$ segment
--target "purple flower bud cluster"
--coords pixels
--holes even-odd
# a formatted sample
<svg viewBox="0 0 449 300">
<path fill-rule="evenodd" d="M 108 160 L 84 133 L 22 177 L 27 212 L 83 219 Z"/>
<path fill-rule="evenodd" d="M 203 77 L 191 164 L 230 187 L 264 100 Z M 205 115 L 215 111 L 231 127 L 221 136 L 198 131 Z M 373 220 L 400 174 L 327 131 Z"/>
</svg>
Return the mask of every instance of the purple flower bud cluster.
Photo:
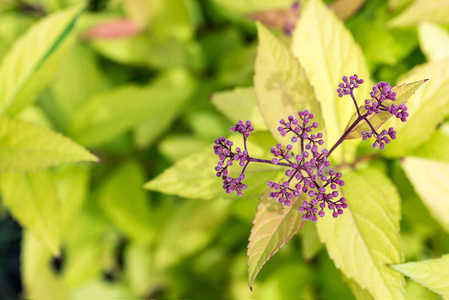
<svg viewBox="0 0 449 300">
<path fill-rule="evenodd" d="M 243 182 L 245 178 L 244 172 L 246 167 L 249 162 L 247 160 L 249 156 L 246 147 L 246 140 L 249 136 L 250 132 L 255 131 L 250 121 L 245 122 L 239 121 L 235 126 L 230 129 L 234 132 L 238 132 L 243 135 L 245 143 L 245 149 L 235 148 L 235 152 L 232 150 L 233 142 L 223 137 L 221 137 L 215 140 L 214 150 L 214 154 L 219 156 L 220 160 L 215 168 L 216 176 L 223 178 L 223 189 L 225 189 L 227 193 L 237 192 L 237 196 L 242 196 L 243 192 L 247 187 Z M 243 169 L 240 175 L 236 178 L 230 177 L 229 174 L 228 167 L 232 166 L 234 162 L 238 162 Z"/>
<path fill-rule="evenodd" d="M 288 179 L 280 183 L 269 181 L 267 186 L 275 190 L 269 194 L 271 198 L 276 199 L 282 204 L 290 206 L 293 198 L 299 197 L 302 193 L 306 193 L 312 200 L 303 202 L 299 211 L 304 213 L 303 218 L 305 220 L 317 221 L 317 215 L 321 217 L 325 215 L 324 209 L 326 206 L 333 211 L 333 216 L 338 217 L 347 206 L 343 197 L 338 200 L 334 200 L 338 195 L 337 186 L 343 186 L 345 181 L 341 180 L 342 174 L 329 169 L 330 163 L 327 158 L 328 150 L 326 149 L 319 150 L 318 146 L 323 146 L 322 133 L 315 134 L 311 133 L 312 129 L 318 127 L 318 123 L 309 121 L 315 116 L 306 110 L 298 112 L 299 120 L 290 115 L 287 120 L 280 120 L 279 132 L 283 137 L 288 133 L 293 133 L 292 143 L 296 143 L 299 140 L 301 144 L 301 154 L 296 155 L 290 151 L 294 148 L 290 143 L 283 149 L 282 145 L 278 144 L 270 150 L 274 157 L 271 163 L 276 164 L 283 162 L 289 168 L 284 172 Z M 330 191 L 326 188 L 329 187 Z"/>
<path fill-rule="evenodd" d="M 362 138 L 365 142 L 368 138 L 374 137 L 372 136 L 376 137 L 376 138 L 373 144 L 373 148 L 377 148 L 379 146 L 380 151 L 385 149 L 385 144 L 389 144 L 390 142 L 390 138 L 392 139 L 396 139 L 396 132 L 391 126 L 388 131 L 384 129 L 380 134 L 379 134 L 374 131 L 368 132 L 364 131 L 360 132 L 362 133 Z"/>
<path fill-rule="evenodd" d="M 345 76 L 342 77 L 343 82 L 339 83 L 337 91 L 338 95 L 338 97 L 344 97 L 342 96 L 347 95 L 351 94 L 354 89 L 359 87 L 359 85 L 364 83 L 364 79 L 359 79 L 357 74 L 353 74 L 355 75 L 349 77 Z"/>
</svg>

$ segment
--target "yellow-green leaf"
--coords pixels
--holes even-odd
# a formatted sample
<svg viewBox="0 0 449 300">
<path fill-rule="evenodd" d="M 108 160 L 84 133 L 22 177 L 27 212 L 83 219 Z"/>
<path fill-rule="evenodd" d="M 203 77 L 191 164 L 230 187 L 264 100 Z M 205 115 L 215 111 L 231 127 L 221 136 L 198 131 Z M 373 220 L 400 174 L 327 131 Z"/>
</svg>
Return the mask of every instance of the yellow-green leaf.
<svg viewBox="0 0 449 300">
<path fill-rule="evenodd" d="M 396 92 L 396 101 L 386 100 L 382 103 L 387 107 L 394 103 L 397 107 L 398 106 L 403 103 L 407 103 L 407 101 L 423 83 L 425 83 L 428 79 L 421 80 L 411 83 L 393 87 L 392 91 Z M 393 116 L 390 112 L 383 111 L 379 114 L 374 114 L 368 115 L 367 119 L 368 119 L 375 130 L 379 129 L 379 128 Z M 361 121 L 351 132 L 345 139 L 354 139 L 362 137 L 362 131 L 371 131 L 371 127 L 365 121 Z M 358 117 L 358 115 L 356 111 L 348 123 L 345 129 L 346 131 Z M 365 114 L 367 110 L 366 110 L 362 104 L 359 108 L 361 116 Z"/>
<path fill-rule="evenodd" d="M 434 0 L 430 1 L 426 0 L 416 0 L 410 5 L 400 14 L 389 22 L 389 26 L 398 27 L 415 25 L 424 21 L 430 21 L 440 23 L 449 23 L 449 2 L 445 0 Z"/>
<path fill-rule="evenodd" d="M 448 157 L 449 149 L 449 123 L 444 123 L 432 136 L 430 140 L 414 151 L 411 156 L 423 157 L 426 158 L 443 161 L 449 163 L 449 155 Z"/>
<path fill-rule="evenodd" d="M 96 95 L 75 114 L 69 133 L 74 139 L 85 145 L 92 146 L 99 146 L 140 123 L 144 122 L 145 130 L 137 133 L 138 144 L 145 144 L 148 140 L 153 138 L 169 125 L 174 116 L 186 101 L 192 90 L 192 80 L 187 72 L 181 69 L 176 69 L 163 75 L 151 83 L 143 87 L 132 85 L 121 87 L 111 91 Z M 152 131 L 147 133 L 149 125 Z"/>
<path fill-rule="evenodd" d="M 37 170 L 64 163 L 80 161 L 97 161 L 97 158 L 88 152 L 87 150 L 65 137 L 44 127 L 0 116 L 0 172 Z"/>
<path fill-rule="evenodd" d="M 316 226 L 313 222 L 307 222 L 301 230 L 301 245 L 303 258 L 308 261 L 312 260 L 322 248 L 324 246 L 319 239 L 317 231 Z"/>
<path fill-rule="evenodd" d="M 279 41 L 272 33 L 261 24 L 257 23 L 259 42 L 255 66 L 254 86 L 259 108 L 267 126 L 277 140 L 282 143 L 290 143 L 291 136 L 282 137 L 277 129 L 278 128 L 280 119 L 287 119 L 289 115 L 298 116 L 298 111 L 307 109 L 315 115 L 315 119 L 321 126 L 320 128 L 323 133 L 324 123 L 321 113 L 320 105 L 316 99 L 315 93 L 303 69 L 297 60 L 286 46 Z"/>
<path fill-rule="evenodd" d="M 214 93 L 211 100 L 212 104 L 232 122 L 236 123 L 240 120 L 245 121 L 249 119 L 256 130 L 267 130 L 264 120 L 257 105 L 257 99 L 253 87 L 249 87 L 247 88 L 239 88 L 229 91 Z"/>
<path fill-rule="evenodd" d="M 15 114 L 25 106 L 31 103 L 43 89 L 54 77 L 58 69 L 64 55 L 75 38 L 73 30 L 74 24 L 84 8 L 84 3 L 63 11 L 52 14 L 36 24 L 22 37 L 17 41 L 3 60 L 3 64 L 0 67 L 0 113 Z"/>
<path fill-rule="evenodd" d="M 419 25 L 418 30 L 419 35 L 420 47 L 426 56 L 429 61 L 434 61 L 448 57 L 449 57 L 449 34 L 447 30 L 437 25 L 432 23 L 424 22 Z"/>
<path fill-rule="evenodd" d="M 413 186 L 425 205 L 429 210 L 431 214 L 442 226 L 445 230 L 449 232 L 449 203 L 448 198 L 449 192 L 449 188 L 448 184 L 449 180 L 449 163 L 429 159 L 413 157 L 407 157 L 402 161 L 402 165 L 406 174 Z"/>
<path fill-rule="evenodd" d="M 360 287 L 365 289 L 376 299 L 405 299 L 404 289 L 405 281 L 401 274 L 390 269 L 387 265 L 403 262 L 403 254 L 399 232 L 400 210 L 400 199 L 396 189 L 388 178 L 380 172 L 374 169 L 366 169 L 356 172 L 344 172 L 343 177 L 345 184 L 343 188 L 343 194 L 347 201 L 348 207 L 341 216 L 334 220 L 329 214 L 317 222 L 317 228 L 321 241 L 325 243 L 329 256 L 333 259 L 336 266 L 349 278 L 354 280 Z"/>
<path fill-rule="evenodd" d="M 402 273 L 417 282 L 442 296 L 445 299 L 449 299 L 449 253 L 440 258 L 421 261 L 419 262 L 412 262 L 391 266 L 396 270 Z"/>
<path fill-rule="evenodd" d="M 140 166 L 135 163 L 129 162 L 118 167 L 105 182 L 100 191 L 98 197 L 99 202 L 104 211 L 120 230 L 132 239 L 137 241 L 144 242 L 149 242 L 154 234 L 154 232 L 150 225 L 151 221 L 150 207 L 148 205 L 148 201 L 145 191 L 141 188 L 144 181 L 144 173 Z M 123 199 L 129 199 L 124 202 Z"/>
<path fill-rule="evenodd" d="M 293 35 L 292 50 L 304 68 L 320 102 L 324 118 L 326 122 L 327 140 L 329 146 L 333 145 L 341 136 L 348 121 L 355 111 L 354 104 L 349 96 L 339 98 L 336 90 L 344 75 L 349 76 L 355 74 L 366 81 L 354 93 L 357 100 L 362 101 L 367 97 L 371 88 L 369 72 L 362 51 L 342 22 L 319 0 L 310 0 L 304 8 Z M 354 156 L 356 146 L 359 141 L 346 141 L 333 153 L 332 158 L 339 161 L 344 157 L 350 161 Z"/>
<path fill-rule="evenodd" d="M 441 60 L 424 64 L 413 69 L 405 75 L 400 77 L 398 82 L 412 82 L 426 78 L 430 79 L 413 96 L 413 101 L 407 103 L 409 116 L 406 122 L 402 122 L 396 118 L 390 118 L 388 125 L 394 128 L 397 132 L 397 139 L 391 142 L 382 153 L 386 156 L 393 157 L 406 155 L 430 139 L 437 127 L 449 114 L 449 57 Z"/>
<path fill-rule="evenodd" d="M 248 283 L 251 290 L 255 279 L 255 278 L 265 263 L 286 243 L 291 239 L 304 224 L 305 222 L 302 218 L 303 214 L 299 212 L 299 206 L 301 202 L 298 198 L 294 198 L 290 207 L 288 207 L 281 204 L 276 200 L 269 197 L 271 191 L 267 190 L 261 198 L 257 210 L 253 223 L 253 227 L 250 235 L 247 254 L 248 258 Z"/>
</svg>

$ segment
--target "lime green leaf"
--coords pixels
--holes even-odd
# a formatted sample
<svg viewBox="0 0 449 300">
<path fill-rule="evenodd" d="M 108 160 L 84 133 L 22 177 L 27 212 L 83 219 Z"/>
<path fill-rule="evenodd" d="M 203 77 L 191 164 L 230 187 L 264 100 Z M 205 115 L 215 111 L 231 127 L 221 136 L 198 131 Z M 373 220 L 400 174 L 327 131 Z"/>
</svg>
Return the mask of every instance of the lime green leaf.
<svg viewBox="0 0 449 300">
<path fill-rule="evenodd" d="M 402 165 L 407 176 L 413 185 L 417 193 L 421 198 L 425 205 L 429 210 L 432 216 L 449 232 L 449 221 L 448 217 L 449 211 L 449 202 L 447 201 L 449 193 L 449 187 L 447 183 L 449 180 L 449 163 L 442 162 L 423 158 L 407 157 L 402 161 Z"/>
<path fill-rule="evenodd" d="M 396 270 L 402 273 L 417 282 L 435 292 L 441 295 L 443 298 L 448 299 L 449 297 L 449 255 L 447 254 L 438 259 L 434 259 L 426 260 L 418 262 L 413 262 L 391 266 Z"/>
<path fill-rule="evenodd" d="M 286 144 L 290 142 L 291 136 L 282 137 L 277 129 L 278 128 L 280 119 L 285 119 L 290 115 L 297 116 L 299 110 L 307 109 L 315 115 L 317 121 L 323 128 L 324 122 L 321 113 L 320 105 L 316 99 L 314 90 L 310 84 L 306 75 L 300 64 L 287 47 L 283 44 L 261 24 L 257 23 L 259 43 L 255 68 L 254 87 L 258 102 L 259 108 L 267 126 L 278 141 Z"/>
<path fill-rule="evenodd" d="M 154 233 L 150 225 L 151 219 L 150 209 L 148 205 L 148 201 L 145 192 L 142 188 L 144 180 L 144 173 L 139 165 L 130 162 L 118 167 L 115 171 L 106 181 L 98 195 L 99 202 L 105 212 L 114 222 L 121 231 L 134 240 L 145 242 L 150 241 Z M 124 202 L 123 199 L 129 199 Z"/>
<path fill-rule="evenodd" d="M 385 100 L 382 104 L 388 107 L 393 103 L 398 106 L 403 103 L 407 103 L 407 101 L 416 91 L 420 86 L 429 79 L 425 79 L 411 83 L 393 87 L 392 90 L 397 93 L 396 99 L 394 102 L 390 100 Z M 390 112 L 383 111 L 379 114 L 372 114 L 367 116 L 367 118 L 370 122 L 375 130 L 379 129 L 379 128 L 393 116 Z M 371 131 L 370 127 L 365 121 L 361 121 L 351 132 L 345 139 L 354 139 L 362 137 L 362 131 Z M 357 111 L 349 121 L 345 130 L 349 128 L 358 117 Z M 359 108 L 361 116 L 365 114 L 367 110 L 366 110 L 362 104 Z M 373 103 L 376 100 L 372 100 Z"/>
<path fill-rule="evenodd" d="M 356 172 L 345 172 L 343 176 L 345 183 L 343 194 L 347 201 L 348 207 L 343 214 L 336 219 L 326 216 L 317 222 L 317 228 L 321 241 L 325 243 L 329 256 L 333 259 L 335 264 L 348 278 L 352 279 L 365 289 L 376 299 L 405 299 L 404 289 L 405 281 L 402 275 L 388 268 L 387 265 L 403 262 L 403 256 L 399 231 L 400 211 L 400 199 L 396 189 L 387 177 L 375 169 L 367 169 Z"/>
<path fill-rule="evenodd" d="M 36 95 L 40 93 L 43 89 L 54 77 L 58 69 L 64 55 L 73 41 L 75 37 L 73 30 L 74 24 L 84 8 L 84 4 L 50 15 L 35 25 L 21 38 L 15 44 L 7 56 L 3 59 L 3 63 L 0 68 L 0 113 L 15 114 L 21 109 L 35 100 Z"/>
<path fill-rule="evenodd" d="M 344 274 L 341 274 L 343 278 L 343 280 L 347 283 L 351 290 L 356 300 L 373 300 L 373 298 L 369 292 L 365 289 L 361 288 L 353 279 L 349 279 L 344 276 Z"/>
<path fill-rule="evenodd" d="M 218 158 L 213 152 L 213 148 L 211 144 L 210 148 L 203 150 L 177 162 L 172 167 L 165 170 L 164 172 L 145 184 L 144 188 L 151 190 L 188 198 L 206 199 L 229 198 L 239 198 L 235 195 L 227 195 L 225 191 L 222 187 L 222 179 L 216 176 L 215 168 L 218 162 Z M 267 166 L 263 164 L 249 164 L 245 172 L 246 176 L 245 183 L 248 187 L 243 193 L 242 198 L 258 198 L 262 192 L 267 186 L 267 181 L 276 179 L 279 175 L 280 169 L 272 165 Z M 261 133 L 257 134 L 252 134 L 248 140 L 248 150 L 251 156 L 263 158 L 268 148 L 264 145 L 263 147 L 254 143 L 258 138 L 263 141 L 271 141 L 268 133 Z M 231 139 L 236 147 L 242 147 L 242 140 L 241 136 L 235 136 Z M 237 177 L 241 169 L 237 164 L 231 171 L 230 176 Z M 275 141 L 271 144 L 274 145 Z"/>
<path fill-rule="evenodd" d="M 290 7 L 293 1 L 289 0 L 281 0 L 277 1 L 265 0 L 257 1 L 245 0 L 243 1 L 239 0 L 213 0 L 213 1 L 231 11 L 236 13 L 243 14 L 247 14 L 252 12 L 256 12 L 260 11 L 278 9 L 285 9 Z"/>
<path fill-rule="evenodd" d="M 247 254 L 248 258 L 248 283 L 251 290 L 255 279 L 257 275 L 265 263 L 286 243 L 290 240 L 305 223 L 298 209 L 302 201 L 297 198 L 293 198 L 291 206 L 287 207 L 270 198 L 269 194 L 272 190 L 267 190 L 261 197 L 253 223 L 253 227 L 249 238 L 249 242 Z"/>
<path fill-rule="evenodd" d="M 430 159 L 443 161 L 449 163 L 449 155 L 448 157 L 449 149 L 449 123 L 445 123 L 432 135 L 431 139 L 413 152 L 412 156 L 424 157 L 425 158 L 430 158 Z"/>
<path fill-rule="evenodd" d="M 6 173 L 1 175 L 0 188 L 2 195 L 3 203 L 9 210 L 12 215 L 25 227 L 36 234 L 55 256 L 59 255 L 59 249 L 61 242 L 61 208 L 56 189 L 47 170 L 33 173 Z"/>
<path fill-rule="evenodd" d="M 328 145 L 333 145 L 341 136 L 348 121 L 356 109 L 349 97 L 338 98 L 336 90 L 344 75 L 349 76 L 355 74 L 366 81 L 355 92 L 356 99 L 364 99 L 368 96 L 370 88 L 370 75 L 362 51 L 342 22 L 319 0 L 310 0 L 302 11 L 300 19 L 293 34 L 292 50 L 302 64 L 321 104 L 324 120 L 325 118 Z M 332 157 L 338 161 L 342 159 L 343 153 L 348 161 L 353 158 L 358 141 L 349 143 L 347 142 L 338 147 Z"/>
<path fill-rule="evenodd" d="M 315 224 L 311 222 L 307 222 L 301 230 L 301 245 L 303 258 L 308 261 L 312 260 L 322 248 L 323 244 L 320 242 Z"/>
<path fill-rule="evenodd" d="M 149 133 L 147 131 L 137 133 L 139 142 L 146 142 L 148 139 L 153 138 L 168 126 L 175 115 L 185 102 L 192 89 L 192 84 L 191 79 L 187 72 L 179 69 L 165 74 L 150 84 L 142 87 L 131 85 L 121 87 L 109 92 L 99 94 L 86 103 L 75 115 L 69 131 L 74 138 L 84 145 L 94 146 L 98 146 L 110 140 L 129 129 L 144 121 L 145 130 L 150 124 L 153 132 Z"/>
<path fill-rule="evenodd" d="M 267 130 L 264 120 L 257 106 L 257 99 L 253 87 L 246 88 L 237 88 L 231 91 L 229 91 L 214 93 L 211 100 L 212 104 L 232 122 L 236 123 L 240 120 L 246 121 L 247 120 L 251 120 L 252 124 L 256 130 Z"/>
<path fill-rule="evenodd" d="M 430 23 L 425 22 L 420 24 L 418 28 L 420 45 L 421 48 L 424 53 L 429 61 L 433 61 L 448 57 L 449 55 L 449 33 L 443 28 L 437 25 Z"/>
<path fill-rule="evenodd" d="M 163 231 L 159 240 L 159 244 L 155 252 L 155 264 L 157 268 L 164 269 L 173 265 L 181 260 L 185 257 L 204 247 L 213 237 L 217 229 L 225 219 L 228 214 L 231 202 L 227 200 L 219 200 L 211 201 L 206 203 L 195 200 L 187 200 L 177 208 L 172 217 Z"/>
<path fill-rule="evenodd" d="M 44 127 L 41 127 L 33 124 L 15 120 L 4 117 L 0 117 L 0 143 L 1 147 L 0 156 L 0 171 L 19 171 L 36 170 L 69 162 L 82 161 L 97 161 L 97 158 L 91 154 L 86 150 L 69 139 Z"/>
<path fill-rule="evenodd" d="M 192 154 L 202 150 L 206 147 L 209 143 L 199 138 L 192 135 L 180 134 L 166 136 L 166 137 L 158 143 L 158 150 L 168 161 L 175 162 Z"/>
<path fill-rule="evenodd" d="M 30 16 L 25 15 L 18 12 L 13 12 L 9 13 L 2 13 L 0 21 L 0 63 L 3 57 L 14 43 L 18 37 L 22 35 L 34 22 L 34 18 Z"/>
<path fill-rule="evenodd" d="M 25 294 L 27 299 L 40 299 L 63 300 L 71 299 L 69 292 L 60 279 L 56 275 L 51 268 L 51 263 L 52 257 L 51 253 L 47 248 L 32 232 L 24 231 L 22 243 L 21 264 L 21 271 Z"/>
<path fill-rule="evenodd" d="M 413 69 L 405 75 L 400 78 L 397 82 L 412 82 L 426 78 L 431 79 L 417 91 L 413 97 L 413 101 L 407 103 L 409 116 L 406 123 L 396 118 L 390 118 L 388 125 L 394 128 L 397 132 L 397 139 L 388 145 L 383 153 L 386 156 L 393 157 L 402 156 L 409 153 L 420 146 L 425 142 L 429 140 L 439 124 L 449 115 L 449 58 L 424 64 Z"/>
<path fill-rule="evenodd" d="M 449 23 L 449 3 L 445 0 L 434 0 L 430 1 L 424 0 L 416 0 L 409 6 L 399 15 L 389 22 L 389 25 L 395 27 L 408 26 L 415 25 L 419 23 L 424 21 L 428 21 L 440 23 Z"/>
</svg>

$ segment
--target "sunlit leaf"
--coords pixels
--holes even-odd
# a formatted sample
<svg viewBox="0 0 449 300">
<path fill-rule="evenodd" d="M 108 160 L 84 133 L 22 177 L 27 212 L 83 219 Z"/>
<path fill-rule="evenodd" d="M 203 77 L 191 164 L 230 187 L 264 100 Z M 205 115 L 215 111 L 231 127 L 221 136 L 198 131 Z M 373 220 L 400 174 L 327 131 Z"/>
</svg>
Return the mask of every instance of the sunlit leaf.
<svg viewBox="0 0 449 300">
<path fill-rule="evenodd" d="M 258 1 L 246 0 L 240 1 L 242 0 L 213 0 L 213 1 L 231 11 L 237 13 L 241 14 L 245 14 L 258 11 L 262 11 L 276 9 L 282 9 L 289 8 L 293 1 L 289 0 L 282 0 L 276 1 L 264 0 Z"/>
<path fill-rule="evenodd" d="M 252 124 L 256 130 L 266 130 L 267 128 L 257 105 L 257 99 L 252 86 L 247 88 L 237 88 L 231 91 L 219 92 L 213 94 L 211 101 L 219 111 L 225 115 L 230 120 L 236 124 L 239 120 L 247 121 L 245 120 L 251 120 Z"/>
<path fill-rule="evenodd" d="M 301 243 L 302 253 L 305 260 L 309 261 L 313 259 L 321 249 L 322 249 L 323 245 L 319 239 L 317 231 L 315 224 L 311 222 L 307 222 L 301 230 Z"/>
<path fill-rule="evenodd" d="M 283 44 L 261 24 L 257 23 L 259 42 L 255 68 L 254 84 L 254 88 L 258 103 L 259 108 L 267 126 L 277 140 L 286 144 L 290 142 L 291 136 L 282 137 L 277 129 L 278 128 L 280 119 L 287 119 L 290 114 L 297 117 L 298 111 L 307 109 L 314 114 L 317 122 L 324 128 L 324 122 L 321 113 L 320 105 L 316 99 L 315 93 L 304 71 L 299 63 L 287 47 Z"/>
<path fill-rule="evenodd" d="M 411 4 L 399 15 L 389 22 L 389 25 L 395 27 L 416 25 L 417 24 L 424 21 L 428 21 L 440 23 L 449 23 L 449 2 L 445 0 L 434 0 L 430 1 L 426 0 L 416 0 Z"/>
<path fill-rule="evenodd" d="M 368 96 L 370 88 L 370 75 L 362 51 L 342 22 L 319 0 L 310 0 L 302 12 L 300 19 L 293 34 L 292 50 L 302 64 L 321 104 L 323 116 L 326 122 L 327 139 L 328 145 L 333 145 L 341 136 L 348 121 L 356 109 L 350 97 L 338 98 L 336 90 L 344 75 L 348 76 L 356 74 L 365 81 L 355 93 L 356 99 L 364 99 Z M 333 153 L 332 158 L 339 161 L 344 157 L 349 160 L 353 158 L 358 141 L 343 144 Z"/>
<path fill-rule="evenodd" d="M 37 170 L 69 162 L 82 161 L 97 161 L 97 158 L 88 152 L 88 151 L 67 138 L 44 127 L 39 126 L 21 121 L 10 119 L 6 117 L 0 117 L 0 143 L 1 147 L 0 156 L 0 171 L 18 171 Z"/>
<path fill-rule="evenodd" d="M 400 211 L 400 199 L 396 189 L 387 177 L 374 169 L 367 169 L 356 172 L 344 172 L 343 177 L 345 184 L 343 188 L 343 195 L 347 199 L 348 207 L 343 214 L 336 219 L 327 216 L 317 221 L 317 228 L 321 241 L 325 243 L 329 256 L 333 259 L 336 266 L 349 278 L 354 280 L 360 287 L 365 289 L 376 299 L 405 299 L 404 289 L 405 281 L 401 274 L 390 269 L 387 265 L 403 262 L 403 256 L 399 231 Z"/>
<path fill-rule="evenodd" d="M 54 77 L 58 69 L 64 55 L 73 41 L 75 37 L 73 30 L 74 24 L 84 8 L 84 4 L 63 11 L 52 14 L 33 26 L 27 33 L 18 40 L 12 48 L 7 56 L 3 59 L 3 63 L 0 67 L 0 112 L 11 114 L 15 114 L 26 105 L 30 104 L 43 89 Z"/>
<path fill-rule="evenodd" d="M 222 179 L 216 176 L 215 168 L 218 162 L 218 158 L 213 152 L 212 144 L 209 149 L 203 150 L 179 161 L 159 175 L 145 184 L 144 188 L 169 194 L 177 195 L 182 197 L 207 200 L 221 198 L 230 198 L 239 199 L 236 195 L 228 195 L 222 187 Z M 243 193 L 242 198 L 258 198 L 267 186 L 267 181 L 272 180 L 276 180 L 279 176 L 280 169 L 272 165 L 258 164 L 250 164 L 245 172 L 246 178 L 244 182 L 248 187 Z M 253 133 L 248 140 L 248 150 L 251 156 L 265 159 L 270 146 L 264 148 L 252 142 L 256 139 L 272 141 L 272 147 L 276 142 L 270 138 L 268 133 L 261 133 L 258 135 Z M 235 136 L 231 139 L 236 147 L 242 147 L 241 136 Z M 231 171 L 230 175 L 234 177 L 240 173 L 241 167 L 235 165 Z"/>
<path fill-rule="evenodd" d="M 402 264 L 391 266 L 396 270 L 400 272 L 409 277 L 415 281 L 428 288 L 432 291 L 437 293 L 446 299 L 449 298 L 449 255 L 445 254 L 440 258 Z"/>
<path fill-rule="evenodd" d="M 344 276 L 344 274 L 342 274 L 342 276 L 344 280 L 348 285 L 353 293 L 354 296 L 356 300 L 373 300 L 373 298 L 369 292 L 365 289 L 361 288 L 353 279 L 349 279 Z"/>
<path fill-rule="evenodd" d="M 194 200 L 188 200 L 179 205 L 178 209 L 174 212 L 165 229 L 161 232 L 161 236 L 158 242 L 158 246 L 155 251 L 155 265 L 159 268 L 166 268 L 171 266 L 178 262 L 185 257 L 199 250 L 207 244 L 212 238 L 219 225 L 223 222 L 228 214 L 231 202 L 227 199 L 223 200 L 216 200 L 205 203 Z"/>
<path fill-rule="evenodd" d="M 33 18 L 19 13 L 2 13 L 0 20 L 0 63 L 3 57 L 14 43 L 33 23 Z"/>
<path fill-rule="evenodd" d="M 437 25 L 430 23 L 424 22 L 419 25 L 418 29 L 419 34 L 420 46 L 429 61 L 435 61 L 444 58 L 449 57 L 449 32 L 443 28 Z"/>
<path fill-rule="evenodd" d="M 140 166 L 134 163 L 129 162 L 117 168 L 106 181 L 98 195 L 98 199 L 104 211 L 113 221 L 119 229 L 132 239 L 143 242 L 148 242 L 154 234 L 154 232 L 150 225 L 151 219 L 150 209 L 145 192 L 142 188 L 144 180 L 144 173 Z M 129 199 L 124 202 L 123 199 Z"/>
<path fill-rule="evenodd" d="M 420 86 L 428 80 L 428 79 L 417 81 L 412 83 L 399 85 L 392 88 L 392 91 L 396 92 L 396 101 L 386 100 L 381 103 L 387 107 L 394 103 L 397 107 L 398 106 L 403 103 L 407 103 L 408 99 L 413 95 Z M 383 111 L 379 114 L 372 114 L 367 116 L 367 118 L 375 130 L 379 129 L 379 128 L 393 116 L 390 112 Z M 365 121 L 361 121 L 358 125 L 354 127 L 350 134 L 345 139 L 354 139 L 362 137 L 362 131 L 371 132 L 371 127 Z M 356 111 L 348 123 L 345 131 L 357 120 L 358 116 Z M 367 111 L 362 104 L 359 108 L 361 115 L 364 115 Z M 373 103 L 376 100 L 372 100 Z"/>
<path fill-rule="evenodd" d="M 429 141 L 424 144 L 420 147 L 415 150 L 411 155 L 414 156 L 422 157 L 434 160 L 440 160 L 449 163 L 449 155 L 448 157 L 449 149 L 449 123 L 445 123 L 433 134 Z"/>
<path fill-rule="evenodd" d="M 110 140 L 129 129 L 146 120 L 151 120 L 152 130 L 151 137 L 155 136 L 167 127 L 175 114 L 186 100 L 185 93 L 190 93 L 192 83 L 188 73 L 182 70 L 175 70 L 164 75 L 147 85 L 142 86 L 129 85 L 107 92 L 95 96 L 80 109 L 76 114 L 73 119 L 72 125 L 69 131 L 74 139 L 85 145 L 92 146 L 98 146 Z M 145 139 L 149 135 L 145 131 Z"/>
<path fill-rule="evenodd" d="M 449 163 L 442 162 L 430 159 L 411 157 L 407 157 L 402 161 L 402 165 L 407 176 L 413 185 L 414 189 L 421 198 L 425 205 L 429 210 L 432 216 L 449 232 L 449 218 L 447 217 L 449 213 L 449 203 L 448 199 L 449 191 L 449 187 L 447 183 L 449 180 Z"/>
<path fill-rule="evenodd" d="M 304 224 L 305 222 L 302 218 L 303 213 L 298 211 L 301 201 L 297 198 L 293 198 L 291 206 L 287 207 L 270 198 L 270 190 L 267 190 L 261 198 L 253 224 L 249 241 L 247 254 L 248 258 L 248 283 L 251 290 L 255 279 L 255 278 L 265 263 L 286 243 L 291 239 Z"/>
<path fill-rule="evenodd" d="M 413 96 L 411 101 L 407 103 L 409 116 L 406 122 L 401 122 L 401 120 L 396 118 L 390 118 L 388 126 L 394 128 L 397 132 L 397 139 L 391 142 L 382 153 L 386 156 L 393 157 L 402 156 L 409 153 L 430 139 L 437 127 L 449 114 L 449 58 L 441 60 L 424 64 L 413 69 L 405 75 L 400 77 L 398 82 L 412 82 L 426 78 L 430 79 Z"/>
</svg>

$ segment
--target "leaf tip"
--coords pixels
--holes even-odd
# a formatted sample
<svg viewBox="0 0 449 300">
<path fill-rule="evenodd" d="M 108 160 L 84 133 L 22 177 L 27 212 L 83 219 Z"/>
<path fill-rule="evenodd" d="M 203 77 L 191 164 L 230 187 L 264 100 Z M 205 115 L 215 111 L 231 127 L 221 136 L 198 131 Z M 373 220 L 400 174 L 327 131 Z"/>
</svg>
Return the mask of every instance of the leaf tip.
<svg viewBox="0 0 449 300">
<path fill-rule="evenodd" d="M 252 286 L 249 286 L 250 291 L 252 292 L 253 290 Z"/>
</svg>

